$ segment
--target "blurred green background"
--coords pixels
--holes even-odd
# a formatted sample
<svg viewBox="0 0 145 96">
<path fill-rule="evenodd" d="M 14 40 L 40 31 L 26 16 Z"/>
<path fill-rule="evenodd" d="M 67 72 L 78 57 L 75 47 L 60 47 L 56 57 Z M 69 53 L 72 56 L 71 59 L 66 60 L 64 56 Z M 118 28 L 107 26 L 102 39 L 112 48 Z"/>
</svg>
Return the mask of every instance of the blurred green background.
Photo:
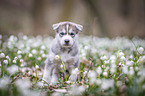
<svg viewBox="0 0 145 96">
<path fill-rule="evenodd" d="M 63 21 L 70 21 L 81 24 L 84 26 L 84 31 L 80 34 L 85 35 L 93 35 L 101 37 L 107 36 L 108 37 L 125 36 L 132 37 L 137 36 L 143 38 L 145 37 L 145 0 L 0 0 L 0 34 L 8 34 L 8 35 L 12 34 L 16 35 L 21 32 L 25 33 L 24 34 L 37 36 L 38 35 L 45 35 L 47 34 L 53 36 L 55 35 L 55 33 L 52 29 L 52 24 L 57 23 Z"/>
</svg>

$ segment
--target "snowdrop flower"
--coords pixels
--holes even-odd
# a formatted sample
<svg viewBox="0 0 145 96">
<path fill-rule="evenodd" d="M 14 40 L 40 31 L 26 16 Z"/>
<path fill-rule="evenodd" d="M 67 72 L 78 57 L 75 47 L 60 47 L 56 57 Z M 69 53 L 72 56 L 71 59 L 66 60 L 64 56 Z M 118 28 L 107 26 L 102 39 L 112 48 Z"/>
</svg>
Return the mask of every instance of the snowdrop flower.
<svg viewBox="0 0 145 96">
<path fill-rule="evenodd" d="M 23 37 L 23 40 L 27 40 L 28 38 L 25 34 Z"/>
<path fill-rule="evenodd" d="M 109 63 L 109 60 L 105 60 L 104 63 L 107 64 Z"/>
<path fill-rule="evenodd" d="M 97 68 L 96 69 L 97 74 L 101 75 L 100 74 L 102 73 L 102 68 L 100 66 Z"/>
<path fill-rule="evenodd" d="M 8 87 L 9 82 L 10 84 L 10 79 L 8 77 L 4 77 L 0 79 L 0 89 L 7 89 Z"/>
<path fill-rule="evenodd" d="M 101 60 L 106 60 L 108 58 L 105 56 L 106 55 L 100 57 Z"/>
<path fill-rule="evenodd" d="M 77 75 L 79 73 L 79 69 L 78 68 L 74 68 L 76 69 L 72 70 L 72 75 Z"/>
<path fill-rule="evenodd" d="M 19 60 L 21 57 L 22 59 L 22 55 L 18 55 Z"/>
<path fill-rule="evenodd" d="M 14 57 L 14 60 L 17 60 L 18 58 L 19 57 Z"/>
<path fill-rule="evenodd" d="M 115 73 L 116 69 L 112 67 L 111 67 L 110 71 L 113 75 Z"/>
<path fill-rule="evenodd" d="M 139 69 L 139 67 L 135 67 L 135 71 L 138 71 Z"/>
<path fill-rule="evenodd" d="M 124 54 L 121 50 L 120 52 L 119 50 L 118 55 L 120 57 L 124 56 Z"/>
<path fill-rule="evenodd" d="M 143 54 L 144 48 L 142 47 L 138 47 L 137 50 L 140 54 Z"/>
<path fill-rule="evenodd" d="M 122 68 L 124 73 L 127 74 L 128 74 L 128 66 L 123 66 Z"/>
<path fill-rule="evenodd" d="M 4 60 L 3 62 L 4 64 L 8 64 L 8 60 Z"/>
<path fill-rule="evenodd" d="M 59 55 L 55 55 L 55 60 L 59 60 L 60 58 L 60 56 Z"/>
<path fill-rule="evenodd" d="M 7 54 L 6 58 L 10 61 L 12 60 L 10 58 Z"/>
<path fill-rule="evenodd" d="M 61 63 L 60 68 L 63 68 L 63 64 L 62 65 Z"/>
<path fill-rule="evenodd" d="M 82 85 L 78 87 L 78 91 L 81 93 L 83 93 L 85 91 L 86 87 Z"/>
<path fill-rule="evenodd" d="M 0 55 L 0 58 L 4 58 L 5 56 L 4 52 L 3 54 L 2 52 Z"/>
<path fill-rule="evenodd" d="M 18 54 L 22 54 L 22 51 L 18 50 L 17 53 Z"/>
<path fill-rule="evenodd" d="M 96 79 L 96 83 L 97 85 L 101 85 L 102 81 L 101 79 Z"/>
<path fill-rule="evenodd" d="M 106 90 L 113 87 L 114 85 L 114 80 L 105 80 L 107 79 L 103 80 L 101 85 L 101 89 Z"/>
<path fill-rule="evenodd" d="M 32 54 L 37 54 L 37 50 L 34 49 L 30 52 L 32 52 Z"/>
<path fill-rule="evenodd" d="M 122 55 L 120 59 L 122 60 L 120 61 L 125 61 L 127 59 L 123 56 Z"/>
<path fill-rule="evenodd" d="M 31 57 L 33 56 L 30 52 L 28 56 Z"/>
<path fill-rule="evenodd" d="M 92 70 L 88 72 L 88 77 L 91 78 L 96 78 L 97 76 L 96 72 Z"/>
<path fill-rule="evenodd" d="M 39 61 L 43 59 L 40 57 L 37 58 Z"/>
<path fill-rule="evenodd" d="M 122 86 L 122 82 L 121 81 L 117 81 L 116 85 L 119 87 Z"/>
<path fill-rule="evenodd" d="M 108 75 L 108 73 L 107 72 L 103 72 L 103 76 L 107 77 Z"/>
<path fill-rule="evenodd" d="M 38 69 L 39 69 L 39 67 L 36 63 L 35 68 Z"/>
<path fill-rule="evenodd" d="M 129 58 L 132 59 L 133 59 L 133 55 L 130 55 Z"/>
<path fill-rule="evenodd" d="M 46 48 L 43 44 L 41 47 L 42 50 L 46 49 Z"/>
<path fill-rule="evenodd" d="M 24 60 L 22 59 L 20 59 L 21 64 Z"/>
<path fill-rule="evenodd" d="M 87 71 L 84 71 L 83 73 L 84 77 L 87 73 Z"/>
<path fill-rule="evenodd" d="M 11 61 L 14 63 L 16 63 L 16 60 Z"/>
<path fill-rule="evenodd" d="M 129 66 L 133 65 L 134 62 L 132 61 L 126 61 L 126 65 Z"/>
<path fill-rule="evenodd" d="M 19 91 L 23 93 L 27 91 L 25 90 L 29 90 L 27 89 L 31 87 L 31 82 L 27 80 L 23 79 L 17 79 L 15 85 L 16 83 L 16 87 L 17 86 Z"/>
<path fill-rule="evenodd" d="M 130 69 L 128 73 L 130 75 L 134 75 L 134 72 L 133 67 L 130 67 Z"/>
<path fill-rule="evenodd" d="M 46 54 L 42 54 L 42 57 L 45 58 L 46 56 Z"/>
<path fill-rule="evenodd" d="M 42 50 L 40 50 L 40 54 L 44 54 L 44 51 Z"/>
<path fill-rule="evenodd" d="M 16 74 L 14 73 L 18 72 L 18 66 L 17 65 L 13 65 L 9 67 L 8 66 L 7 70 L 9 73 L 10 74 Z"/>
<path fill-rule="evenodd" d="M 114 55 L 113 54 L 110 58 L 110 60 L 116 60 L 116 56 Z"/>
</svg>

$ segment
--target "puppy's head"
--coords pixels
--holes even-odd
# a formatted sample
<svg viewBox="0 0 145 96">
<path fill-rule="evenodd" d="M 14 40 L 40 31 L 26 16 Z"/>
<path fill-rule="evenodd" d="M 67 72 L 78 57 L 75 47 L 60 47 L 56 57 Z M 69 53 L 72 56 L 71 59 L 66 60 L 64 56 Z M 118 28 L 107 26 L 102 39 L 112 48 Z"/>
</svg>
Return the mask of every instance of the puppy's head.
<svg viewBox="0 0 145 96">
<path fill-rule="evenodd" d="M 56 38 L 62 47 L 71 47 L 75 42 L 78 38 L 78 33 L 82 31 L 83 27 L 84 26 L 71 22 L 59 22 L 61 23 L 53 24 L 53 30 L 57 31 L 56 32 Z"/>
</svg>

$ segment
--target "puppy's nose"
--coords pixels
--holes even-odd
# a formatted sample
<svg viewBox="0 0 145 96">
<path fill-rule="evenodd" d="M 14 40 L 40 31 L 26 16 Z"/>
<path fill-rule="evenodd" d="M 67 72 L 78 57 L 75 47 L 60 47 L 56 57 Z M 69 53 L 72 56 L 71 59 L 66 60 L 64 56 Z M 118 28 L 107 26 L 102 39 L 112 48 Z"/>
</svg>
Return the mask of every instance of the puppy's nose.
<svg viewBox="0 0 145 96">
<path fill-rule="evenodd" d="M 69 39 L 66 39 L 65 42 L 66 43 L 68 44 L 70 41 Z"/>
</svg>

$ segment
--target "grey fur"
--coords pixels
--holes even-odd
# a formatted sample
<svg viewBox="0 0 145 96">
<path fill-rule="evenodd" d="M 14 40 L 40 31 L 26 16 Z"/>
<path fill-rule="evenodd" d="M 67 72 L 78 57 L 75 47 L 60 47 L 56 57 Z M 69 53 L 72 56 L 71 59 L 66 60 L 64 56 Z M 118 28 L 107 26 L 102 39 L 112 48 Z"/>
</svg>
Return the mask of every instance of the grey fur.
<svg viewBox="0 0 145 96">
<path fill-rule="evenodd" d="M 58 81 L 59 73 L 61 69 L 60 66 L 62 63 L 60 59 L 58 60 L 55 59 L 56 54 L 61 56 L 67 70 L 71 73 L 72 69 L 78 67 L 80 64 L 79 55 L 78 40 L 78 31 L 82 31 L 82 25 L 77 24 L 70 22 L 61 22 L 53 25 L 53 29 L 56 31 L 56 35 L 54 40 L 53 41 L 51 48 L 50 48 L 48 56 L 45 62 L 44 72 L 43 76 L 43 80 L 50 84 L 59 82 Z M 60 36 L 61 32 L 66 33 L 62 37 Z M 69 40 L 69 44 L 66 44 L 65 40 Z M 72 37 L 71 32 L 73 32 L 73 36 Z"/>
</svg>

